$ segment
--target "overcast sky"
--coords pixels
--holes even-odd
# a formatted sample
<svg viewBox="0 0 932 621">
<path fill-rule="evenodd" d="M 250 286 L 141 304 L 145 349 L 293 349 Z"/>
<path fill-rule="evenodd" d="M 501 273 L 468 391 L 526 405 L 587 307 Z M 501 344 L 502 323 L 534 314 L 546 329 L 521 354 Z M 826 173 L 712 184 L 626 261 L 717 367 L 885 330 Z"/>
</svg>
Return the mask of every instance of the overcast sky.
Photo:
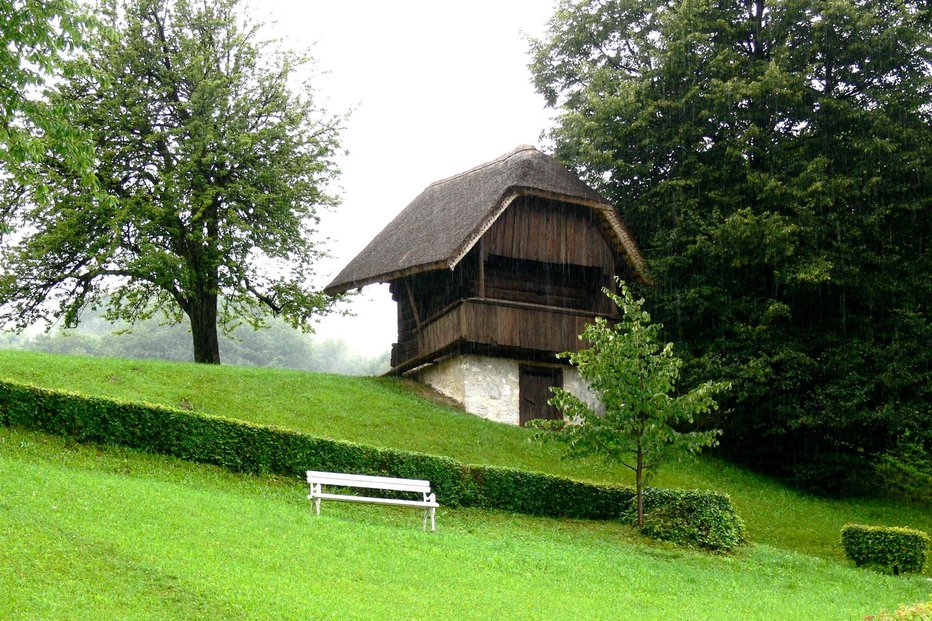
<svg viewBox="0 0 932 621">
<path fill-rule="evenodd" d="M 320 266 L 321 284 L 329 282 L 376 234 L 430 183 L 491 160 L 521 144 L 537 144 L 550 116 L 531 83 L 526 35 L 541 35 L 553 10 L 553 0 L 475 0 L 467 3 L 442 1 L 268 0 L 260 4 L 259 18 L 271 22 L 290 48 L 309 49 L 325 74 L 318 81 L 321 98 L 332 113 L 354 109 L 341 142 L 350 153 L 340 159 L 342 206 L 321 221 L 321 234 L 329 238 L 333 259 Z M 385 285 L 371 285 L 350 305 L 356 316 L 325 318 L 317 329 L 320 338 L 343 338 L 362 354 L 375 354 L 389 349 L 396 336 L 395 307 Z"/>
</svg>

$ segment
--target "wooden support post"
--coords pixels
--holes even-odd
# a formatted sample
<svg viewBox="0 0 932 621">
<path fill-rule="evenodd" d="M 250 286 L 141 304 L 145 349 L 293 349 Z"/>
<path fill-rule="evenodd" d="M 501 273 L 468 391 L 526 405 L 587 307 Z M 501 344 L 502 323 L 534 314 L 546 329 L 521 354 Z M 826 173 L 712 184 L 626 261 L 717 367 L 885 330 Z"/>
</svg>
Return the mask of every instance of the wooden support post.
<svg viewBox="0 0 932 621">
<path fill-rule="evenodd" d="M 405 290 L 406 288 L 409 303 L 411 306 L 413 315 L 415 320 L 416 327 L 419 331 L 421 327 L 421 322 L 418 310 L 415 301 L 410 283 L 405 283 Z"/>
<path fill-rule="evenodd" d="M 483 238 L 480 238 L 479 242 L 479 259 L 478 282 L 478 297 L 482 299 L 486 298 L 485 287 L 485 274 L 486 252 L 486 246 Z"/>
</svg>

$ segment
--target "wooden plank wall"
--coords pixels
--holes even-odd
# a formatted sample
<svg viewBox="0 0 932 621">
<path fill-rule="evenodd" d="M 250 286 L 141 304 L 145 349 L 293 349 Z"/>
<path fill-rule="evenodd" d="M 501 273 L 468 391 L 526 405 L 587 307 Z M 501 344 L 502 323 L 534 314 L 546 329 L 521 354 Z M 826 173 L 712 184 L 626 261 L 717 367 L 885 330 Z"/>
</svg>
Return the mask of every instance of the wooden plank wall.
<svg viewBox="0 0 932 621">
<path fill-rule="evenodd" d="M 493 345 L 554 353 L 565 351 L 577 351 L 581 345 L 578 336 L 592 317 L 587 313 L 571 313 L 545 309 L 477 301 L 470 301 L 467 305 L 462 327 L 468 341 L 486 345 Z"/>
<path fill-rule="evenodd" d="M 516 199 L 491 227 L 484 237 L 488 254 L 493 254 L 550 263 L 600 267 L 607 273 L 613 273 L 615 262 L 614 254 L 602 232 L 598 214 L 593 210 L 586 207 L 534 197 L 525 196 Z"/>
<path fill-rule="evenodd" d="M 592 318 L 588 313 L 575 313 L 526 305 L 471 299 L 455 305 L 426 325 L 417 336 L 416 354 L 409 358 L 426 356 L 445 349 L 458 342 L 485 346 L 532 351 L 554 354 L 564 351 L 576 351 L 583 345 L 577 337 Z"/>
<path fill-rule="evenodd" d="M 606 312 L 603 302 L 606 298 L 599 292 L 608 280 L 601 268 L 537 262 L 491 255 L 486 270 L 486 298 L 532 303 L 563 308 L 601 312 Z"/>
</svg>

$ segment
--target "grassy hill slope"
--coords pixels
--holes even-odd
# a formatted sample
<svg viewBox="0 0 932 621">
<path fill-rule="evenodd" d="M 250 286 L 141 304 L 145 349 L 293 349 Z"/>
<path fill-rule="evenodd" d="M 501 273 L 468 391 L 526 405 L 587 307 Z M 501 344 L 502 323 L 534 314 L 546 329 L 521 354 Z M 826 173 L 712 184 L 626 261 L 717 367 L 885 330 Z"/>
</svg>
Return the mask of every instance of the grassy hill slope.
<svg viewBox="0 0 932 621">
<path fill-rule="evenodd" d="M 528 430 L 486 421 L 419 397 L 413 383 L 394 379 L 336 376 L 293 371 L 133 360 L 62 356 L 18 351 L 0 351 L 0 377 L 88 394 L 157 403 L 266 424 L 274 424 L 325 437 L 449 456 L 467 463 L 502 465 L 551 473 L 584 480 L 632 484 L 628 470 L 594 461 L 563 461 L 559 447 L 531 442 Z M 839 543 L 840 527 L 847 522 L 909 526 L 932 532 L 932 508 L 880 500 L 831 501 L 800 494 L 772 480 L 748 472 L 720 460 L 705 457 L 693 463 L 673 464 L 660 471 L 651 484 L 672 487 L 714 489 L 730 493 L 753 541 L 829 558 L 844 559 Z"/>
<path fill-rule="evenodd" d="M 0 427 L 0 618 L 7 619 L 371 619 L 490 619 L 615 619 L 635 615 L 640 619 L 852 619 L 929 597 L 925 576 L 887 576 L 765 546 L 753 546 L 734 556 L 717 556 L 645 545 L 627 527 L 614 523 L 543 519 L 467 510 L 440 510 L 437 534 L 421 531 L 419 512 L 397 508 L 328 503 L 319 518 L 310 517 L 303 487 L 295 482 L 251 477 L 114 447 L 80 446 L 58 438 Z"/>
</svg>

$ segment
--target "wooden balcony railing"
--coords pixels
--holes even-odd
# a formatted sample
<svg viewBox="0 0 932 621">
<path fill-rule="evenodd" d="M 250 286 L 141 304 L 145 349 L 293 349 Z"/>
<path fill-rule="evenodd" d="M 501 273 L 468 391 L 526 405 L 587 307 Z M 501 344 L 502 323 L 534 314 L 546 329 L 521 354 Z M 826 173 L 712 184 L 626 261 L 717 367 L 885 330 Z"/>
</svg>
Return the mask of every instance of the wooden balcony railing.
<svg viewBox="0 0 932 621">
<path fill-rule="evenodd" d="M 395 344 L 392 354 L 393 372 L 399 373 L 430 361 L 435 356 L 458 344 L 469 345 L 486 350 L 528 351 L 547 355 L 567 351 L 576 351 L 586 345 L 577 338 L 586 325 L 597 316 L 610 317 L 585 311 L 494 299 L 472 298 L 458 301 L 425 320 L 416 334 L 416 340 Z"/>
</svg>

